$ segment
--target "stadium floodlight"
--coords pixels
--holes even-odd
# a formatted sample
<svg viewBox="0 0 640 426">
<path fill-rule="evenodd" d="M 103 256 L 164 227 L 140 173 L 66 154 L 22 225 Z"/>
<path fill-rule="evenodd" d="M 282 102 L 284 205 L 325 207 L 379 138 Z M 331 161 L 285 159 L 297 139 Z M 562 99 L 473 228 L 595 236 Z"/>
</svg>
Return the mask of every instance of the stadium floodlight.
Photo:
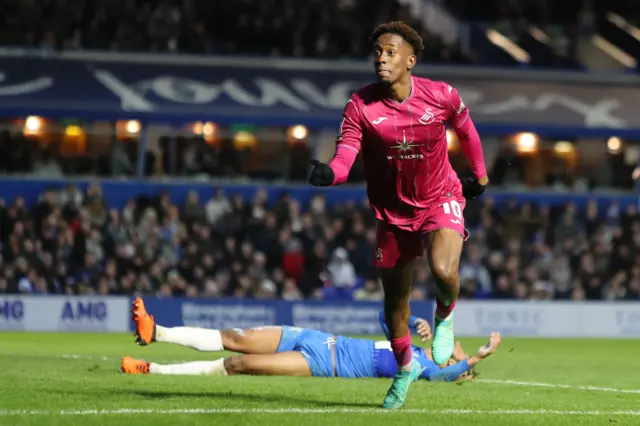
<svg viewBox="0 0 640 426">
<path fill-rule="evenodd" d="M 28 116 L 25 121 L 24 126 L 24 130 L 25 134 L 37 134 L 41 131 L 42 125 L 42 119 L 37 116 Z"/>
<path fill-rule="evenodd" d="M 212 123 L 210 122 L 206 122 L 202 127 L 202 132 L 201 132 L 205 137 L 209 137 L 213 136 L 216 130 L 216 126 Z"/>
<path fill-rule="evenodd" d="M 257 139 L 255 135 L 248 131 L 241 130 L 235 133 L 233 143 L 235 148 L 240 150 L 253 148 L 257 143 Z"/>
<path fill-rule="evenodd" d="M 621 151 L 622 147 L 622 141 L 619 137 L 613 136 L 608 139 L 607 143 L 607 147 L 610 153 L 615 154 L 619 153 Z"/>
<path fill-rule="evenodd" d="M 301 125 L 295 125 L 297 126 L 292 126 L 290 129 L 291 136 L 295 139 L 300 140 L 307 138 L 308 134 L 308 130 L 305 126 Z"/>
<path fill-rule="evenodd" d="M 202 135 L 204 126 L 202 122 L 200 121 L 193 123 L 192 130 L 193 134 L 196 135 Z"/>
<path fill-rule="evenodd" d="M 128 120 L 125 127 L 127 133 L 132 134 L 137 134 L 139 133 L 141 129 L 141 125 L 139 121 L 135 120 Z"/>
<path fill-rule="evenodd" d="M 559 154 L 569 154 L 574 152 L 575 151 L 575 147 L 574 146 L 571 142 L 567 141 L 557 141 L 554 147 L 555 152 Z"/>
<path fill-rule="evenodd" d="M 65 128 L 65 136 L 70 137 L 77 137 L 82 135 L 83 131 L 83 130 L 80 126 L 74 125 L 70 125 Z"/>
<path fill-rule="evenodd" d="M 517 151 L 521 153 L 533 153 L 537 152 L 538 146 L 538 136 L 533 133 L 521 133 L 515 136 L 516 147 Z"/>
</svg>

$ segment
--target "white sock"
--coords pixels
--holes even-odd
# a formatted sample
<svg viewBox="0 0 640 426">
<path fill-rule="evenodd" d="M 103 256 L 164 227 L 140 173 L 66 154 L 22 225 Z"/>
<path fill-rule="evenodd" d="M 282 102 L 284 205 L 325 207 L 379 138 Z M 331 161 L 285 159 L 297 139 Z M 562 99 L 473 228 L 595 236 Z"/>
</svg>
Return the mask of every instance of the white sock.
<svg viewBox="0 0 640 426">
<path fill-rule="evenodd" d="M 219 376 L 228 374 L 224 365 L 224 360 L 223 358 L 213 361 L 199 361 L 180 364 L 176 364 L 162 365 L 154 363 L 150 363 L 149 371 L 151 374 L 166 375 L 214 375 Z"/>
<path fill-rule="evenodd" d="M 200 351 L 220 351 L 224 350 L 221 334 L 218 330 L 189 327 L 182 327 L 166 328 L 156 324 L 156 341 L 161 342 L 177 344 L 193 348 Z"/>
</svg>

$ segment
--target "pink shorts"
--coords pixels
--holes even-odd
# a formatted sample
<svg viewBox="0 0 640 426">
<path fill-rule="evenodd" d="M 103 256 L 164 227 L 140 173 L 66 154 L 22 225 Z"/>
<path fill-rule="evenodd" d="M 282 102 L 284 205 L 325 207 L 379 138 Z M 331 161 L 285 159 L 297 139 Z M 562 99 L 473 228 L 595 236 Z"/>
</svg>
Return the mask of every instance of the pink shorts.
<svg viewBox="0 0 640 426">
<path fill-rule="evenodd" d="M 374 257 L 374 266 L 378 268 L 392 268 L 400 264 L 406 263 L 424 254 L 424 238 L 431 232 L 443 228 L 448 228 L 457 232 L 466 240 L 469 234 L 464 225 L 463 212 L 467 202 L 461 195 L 445 197 L 435 208 L 425 211 L 422 215 L 419 231 L 410 231 L 401 229 L 385 222 L 379 221 L 377 229 L 377 247 Z"/>
</svg>

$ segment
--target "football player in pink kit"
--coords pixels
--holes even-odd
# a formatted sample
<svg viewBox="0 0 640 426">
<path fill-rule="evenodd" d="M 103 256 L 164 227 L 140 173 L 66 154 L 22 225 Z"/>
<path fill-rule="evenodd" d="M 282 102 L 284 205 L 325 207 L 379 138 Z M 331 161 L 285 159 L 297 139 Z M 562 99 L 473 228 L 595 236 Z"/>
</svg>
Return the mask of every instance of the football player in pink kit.
<svg viewBox="0 0 640 426">
<path fill-rule="evenodd" d="M 315 186 L 330 186 L 344 183 L 358 154 L 362 150 L 370 204 L 378 220 L 377 241 L 374 263 L 380 272 L 385 294 L 384 309 L 392 347 L 399 368 L 382 406 L 386 408 L 400 408 L 404 403 L 410 384 L 421 376 L 421 365 L 412 359 L 408 321 L 410 317 L 409 296 L 414 276 L 414 263 L 423 254 L 425 238 L 429 264 L 438 287 L 432 355 L 437 365 L 445 364 L 454 351 L 453 311 L 459 291 L 458 270 L 463 243 L 467 236 L 463 214 L 465 199 L 477 197 L 485 191 L 488 181 L 480 139 L 464 104 L 455 89 L 445 83 L 412 76 L 411 71 L 416 63 L 416 56 L 424 47 L 422 39 L 416 31 L 402 22 L 390 22 L 377 27 L 372 34 L 374 54 L 373 61 L 379 82 L 365 86 L 351 97 L 345 107 L 335 155 L 328 165 L 315 160 L 309 183 Z M 455 131 L 475 177 L 461 182 L 449 162 L 446 135 L 447 124 Z"/>
</svg>

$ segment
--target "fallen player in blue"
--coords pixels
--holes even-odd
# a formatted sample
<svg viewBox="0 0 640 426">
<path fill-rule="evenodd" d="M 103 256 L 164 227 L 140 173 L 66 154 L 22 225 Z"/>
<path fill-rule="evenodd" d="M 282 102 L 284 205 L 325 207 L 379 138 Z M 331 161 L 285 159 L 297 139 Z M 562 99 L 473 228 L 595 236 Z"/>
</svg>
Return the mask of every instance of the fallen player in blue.
<svg viewBox="0 0 640 426">
<path fill-rule="evenodd" d="M 230 375 L 237 374 L 283 376 L 302 376 L 356 378 L 394 378 L 398 368 L 389 341 L 376 341 L 345 337 L 314 330 L 285 326 L 273 326 L 248 329 L 219 330 L 185 327 L 166 328 L 156 324 L 154 318 L 146 312 L 143 302 L 138 298 L 133 303 L 133 319 L 136 324 L 136 340 L 139 345 L 147 345 L 156 342 L 179 344 L 201 351 L 231 351 L 243 354 L 211 361 L 201 361 L 164 365 L 126 357 L 122 359 L 121 370 L 128 374 L 195 375 Z M 480 348 L 476 355 L 469 357 L 464 351 L 460 343 L 456 342 L 454 352 L 449 362 L 441 367 L 433 362 L 430 351 L 414 345 L 412 349 L 414 357 L 422 367 L 420 378 L 433 381 L 444 381 L 467 380 L 476 377 L 473 367 L 497 350 L 501 342 L 499 333 L 493 333 L 488 344 Z M 431 331 L 427 322 L 419 318 L 411 317 L 412 328 L 425 343 L 431 336 Z M 382 328 L 387 336 L 383 311 L 379 317 Z"/>
</svg>

